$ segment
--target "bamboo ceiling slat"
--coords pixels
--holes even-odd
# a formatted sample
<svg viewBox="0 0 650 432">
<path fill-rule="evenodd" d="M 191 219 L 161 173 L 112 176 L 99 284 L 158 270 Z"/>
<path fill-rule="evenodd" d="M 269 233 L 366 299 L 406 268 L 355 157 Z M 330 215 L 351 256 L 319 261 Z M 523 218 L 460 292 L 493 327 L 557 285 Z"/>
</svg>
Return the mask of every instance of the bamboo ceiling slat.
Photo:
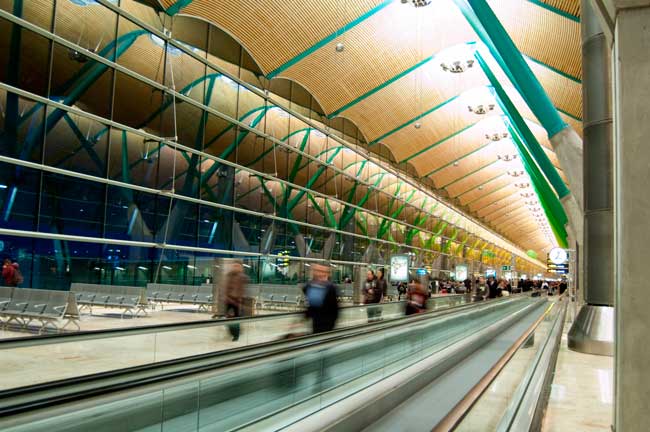
<svg viewBox="0 0 650 432">
<path fill-rule="evenodd" d="M 524 53 L 568 74 L 582 78 L 580 24 L 526 1 L 518 0 L 489 0 L 491 7 L 519 49 Z"/>
<path fill-rule="evenodd" d="M 502 187 L 508 184 L 512 184 L 512 179 L 508 175 L 504 175 L 498 178 L 494 178 L 483 185 L 481 191 L 477 188 L 470 192 L 463 195 L 460 199 L 461 206 L 466 204 L 475 200 L 478 200 L 481 196 L 489 194 Z"/>
<path fill-rule="evenodd" d="M 484 167 L 484 168 L 445 188 L 451 197 L 455 197 L 464 192 L 480 185 L 484 181 L 493 177 L 499 173 L 505 172 L 506 166 L 500 162 L 496 162 L 495 164 Z"/>
<path fill-rule="evenodd" d="M 447 47 L 471 40 L 473 32 L 451 0 L 442 0 L 434 7 L 417 9 L 408 4 L 394 2 L 383 10 L 321 48 L 287 70 L 281 75 L 297 81 L 317 94 L 326 112 L 331 112 L 390 79 L 425 58 Z M 340 42 L 344 44 L 345 50 L 339 53 L 335 51 L 335 45 Z M 437 31 L 426 31 L 433 28 Z M 315 74 L 315 69 L 321 72 Z"/>
<path fill-rule="evenodd" d="M 486 134 L 490 134 L 495 130 L 503 131 L 506 127 L 494 128 L 486 124 L 486 120 L 495 120 L 500 123 L 499 116 L 492 115 L 476 124 L 471 124 L 467 129 L 417 156 L 412 164 L 423 174 L 439 169 L 491 143 L 492 141 L 486 138 Z"/>
<path fill-rule="evenodd" d="M 511 152 L 512 144 L 503 140 L 491 145 L 469 156 L 461 161 L 458 166 L 451 165 L 439 171 L 430 177 L 438 188 L 461 178 L 467 174 L 477 170 L 481 167 L 497 160 L 497 155 Z"/>
<path fill-rule="evenodd" d="M 381 0 L 348 0 L 344 2 L 333 0 L 325 0 L 317 2 L 300 0 L 256 2 L 221 0 L 195 0 L 186 7 L 182 9 L 181 13 L 201 17 L 210 21 L 236 37 L 251 54 L 265 73 L 270 72 L 352 21 L 381 3 Z"/>
<path fill-rule="evenodd" d="M 520 197 L 518 193 L 518 189 L 511 187 L 504 194 L 499 196 L 500 200 L 493 205 L 488 206 L 483 208 L 479 208 L 476 206 L 471 206 L 476 209 L 478 208 L 477 213 L 479 217 L 483 218 L 496 211 L 502 206 L 505 206 L 516 202 L 520 202 Z M 486 204 L 490 204 L 489 200 Z"/>
<path fill-rule="evenodd" d="M 398 161 L 410 156 L 431 145 L 451 135 L 465 127 L 481 120 L 484 118 L 469 111 L 465 100 L 458 98 L 420 119 L 421 128 L 417 129 L 413 124 L 406 126 L 382 140 L 383 143 L 390 147 Z M 500 112 L 498 107 L 494 107 L 494 113 Z"/>
<path fill-rule="evenodd" d="M 541 2 L 574 16 L 580 17 L 581 11 L 580 0 L 538 0 Z"/>
<path fill-rule="evenodd" d="M 568 112 L 574 116 L 582 118 L 582 85 L 576 82 L 562 76 L 532 61 L 528 61 L 529 66 L 544 88 L 556 107 Z"/>
<path fill-rule="evenodd" d="M 478 67 L 474 67 L 461 74 L 453 74 L 443 71 L 438 61 L 434 59 L 421 67 L 368 97 L 341 114 L 351 119 L 358 124 L 363 124 L 366 135 L 371 141 L 377 138 L 419 115 L 472 88 L 487 85 L 487 81 Z"/>
<path fill-rule="evenodd" d="M 488 193 L 482 194 L 481 198 L 480 198 L 475 201 L 467 204 L 471 211 L 476 211 L 485 208 L 487 205 L 487 208 L 492 210 L 498 209 L 500 204 L 499 201 L 506 198 L 511 196 L 516 193 L 517 193 L 518 189 L 510 185 L 508 185 L 499 189 L 495 189 Z"/>
</svg>

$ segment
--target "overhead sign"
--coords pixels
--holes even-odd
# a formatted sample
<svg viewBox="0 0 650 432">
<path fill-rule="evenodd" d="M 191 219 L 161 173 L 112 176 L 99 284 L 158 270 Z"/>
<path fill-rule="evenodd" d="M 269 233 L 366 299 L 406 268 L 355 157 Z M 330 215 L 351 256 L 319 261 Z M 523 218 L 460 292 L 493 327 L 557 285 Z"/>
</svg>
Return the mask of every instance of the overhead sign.
<svg viewBox="0 0 650 432">
<path fill-rule="evenodd" d="M 496 270 L 492 269 L 488 269 L 487 271 L 486 269 L 486 277 L 490 277 L 491 276 L 496 278 Z"/>
<path fill-rule="evenodd" d="M 416 271 L 417 275 L 423 275 L 427 274 L 427 270 L 424 268 L 418 268 Z"/>
<path fill-rule="evenodd" d="M 409 282 L 409 255 L 392 255 L 390 263 L 390 282 Z"/>
<path fill-rule="evenodd" d="M 502 266 L 502 271 L 509 271 L 511 270 L 511 266 L 505 265 Z"/>
<path fill-rule="evenodd" d="M 455 272 L 456 280 L 464 281 L 468 276 L 468 269 L 467 265 L 456 265 L 455 268 Z"/>
</svg>

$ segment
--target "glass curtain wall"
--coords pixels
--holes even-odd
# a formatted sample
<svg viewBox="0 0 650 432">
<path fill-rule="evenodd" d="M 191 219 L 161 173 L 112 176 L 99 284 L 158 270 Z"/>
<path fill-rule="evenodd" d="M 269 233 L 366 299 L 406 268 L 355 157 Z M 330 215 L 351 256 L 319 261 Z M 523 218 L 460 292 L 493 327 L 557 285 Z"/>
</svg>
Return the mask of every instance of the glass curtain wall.
<svg viewBox="0 0 650 432">
<path fill-rule="evenodd" d="M 438 276 L 448 277 L 456 264 L 467 263 L 474 274 L 511 263 L 515 255 L 520 272 L 537 273 L 537 264 L 521 250 L 468 219 L 381 161 L 391 155 L 372 155 L 364 150 L 365 139 L 347 119 L 327 120 L 314 98 L 298 84 L 279 79 L 268 82 L 243 48 L 222 31 L 202 21 L 184 17 L 170 17 L 142 3 L 129 0 L 0 0 L 0 254 L 18 260 L 25 278 L 24 286 L 66 290 L 73 281 L 137 286 L 151 282 L 197 284 L 215 277 L 215 258 L 241 256 L 254 282 L 288 283 L 304 280 L 308 272 L 307 260 L 326 260 L 335 266 L 334 279 L 351 275 L 354 263 L 387 264 L 391 253 L 413 253 L 413 266 L 425 267 Z"/>
</svg>

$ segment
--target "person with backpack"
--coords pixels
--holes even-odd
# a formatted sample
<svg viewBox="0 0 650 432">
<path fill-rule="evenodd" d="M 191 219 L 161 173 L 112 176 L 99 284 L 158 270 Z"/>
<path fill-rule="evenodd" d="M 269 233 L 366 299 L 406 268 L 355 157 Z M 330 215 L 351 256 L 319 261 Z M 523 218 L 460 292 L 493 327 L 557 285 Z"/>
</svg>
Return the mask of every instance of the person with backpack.
<svg viewBox="0 0 650 432">
<path fill-rule="evenodd" d="M 331 331 L 335 328 L 336 322 L 338 318 L 339 309 L 337 291 L 336 286 L 329 279 L 329 267 L 321 264 L 311 264 L 312 276 L 312 280 L 307 283 L 304 288 L 304 292 L 307 305 L 305 313 L 306 318 L 311 319 L 312 323 L 313 334 Z"/>
<path fill-rule="evenodd" d="M 20 285 L 24 281 L 21 273 L 17 262 L 13 262 L 8 258 L 6 258 L 3 263 L 2 274 L 5 286 L 16 287 Z"/>
</svg>

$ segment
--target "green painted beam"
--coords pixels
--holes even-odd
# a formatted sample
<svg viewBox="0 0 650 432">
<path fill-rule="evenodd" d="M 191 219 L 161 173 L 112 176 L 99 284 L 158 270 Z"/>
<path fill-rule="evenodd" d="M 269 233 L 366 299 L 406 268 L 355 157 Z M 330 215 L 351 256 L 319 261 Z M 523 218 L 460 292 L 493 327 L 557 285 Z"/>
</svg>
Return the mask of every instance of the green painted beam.
<svg viewBox="0 0 650 432">
<path fill-rule="evenodd" d="M 439 187 L 439 189 L 444 189 L 452 185 L 465 179 L 470 176 L 499 162 L 498 160 L 494 160 L 494 161 L 489 162 L 474 170 L 469 173 L 457 178 L 450 182 L 446 184 Z"/>
<path fill-rule="evenodd" d="M 492 85 L 497 97 L 495 97 L 502 110 L 512 123 L 516 130 L 523 139 L 522 141 L 527 150 L 548 180 L 559 197 L 562 198 L 570 194 L 569 190 L 546 154 L 523 118 L 501 85 L 492 72 L 480 53 L 476 50 L 475 57 Z"/>
<path fill-rule="evenodd" d="M 418 156 L 442 144 L 458 135 L 459 135 L 477 125 L 481 121 L 477 121 L 470 124 L 458 130 L 438 141 L 430 145 L 425 147 L 417 152 L 398 162 L 399 163 L 405 163 Z"/>
<path fill-rule="evenodd" d="M 267 74 L 266 78 L 271 79 L 277 76 L 284 71 L 319 49 L 333 41 L 348 31 L 360 24 L 392 3 L 393 3 L 393 0 L 385 0 L 368 11 L 324 38 L 320 40 L 313 45 L 303 51 L 290 59 Z"/>
<path fill-rule="evenodd" d="M 543 88 L 504 28 L 488 4 L 486 0 L 460 0 L 456 0 L 464 15 L 480 37 L 540 122 L 551 138 L 568 126 L 562 119 Z"/>
<path fill-rule="evenodd" d="M 452 197 L 453 198 L 459 198 L 464 195 L 472 191 L 484 186 L 489 183 L 502 177 L 506 175 L 508 175 L 504 173 L 500 173 L 488 180 L 481 183 L 469 189 L 468 189 L 457 195 Z"/>
<path fill-rule="evenodd" d="M 529 2 L 554 13 L 577 23 L 580 23 L 580 17 L 571 14 L 567 12 L 552 6 L 546 3 L 539 0 L 526 0 Z"/>
<path fill-rule="evenodd" d="M 582 83 L 581 79 L 575 76 L 569 74 L 561 70 L 547 64 L 535 58 L 528 55 L 523 56 L 528 59 L 532 62 L 541 66 L 555 73 L 576 83 L 580 84 Z"/>
<path fill-rule="evenodd" d="M 164 12 L 170 16 L 173 16 L 180 12 L 180 10 L 191 4 L 193 0 L 178 0 L 164 11 Z"/>
</svg>

